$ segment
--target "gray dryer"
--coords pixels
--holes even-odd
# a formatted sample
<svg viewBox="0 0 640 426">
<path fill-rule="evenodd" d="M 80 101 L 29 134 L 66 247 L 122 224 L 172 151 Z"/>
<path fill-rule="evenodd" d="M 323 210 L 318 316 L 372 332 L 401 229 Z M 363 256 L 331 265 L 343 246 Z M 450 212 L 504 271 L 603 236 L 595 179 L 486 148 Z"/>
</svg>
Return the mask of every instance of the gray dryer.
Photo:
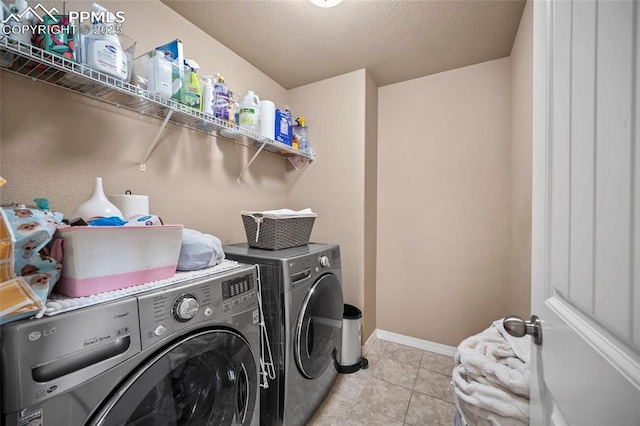
<svg viewBox="0 0 640 426">
<path fill-rule="evenodd" d="M 263 308 L 275 369 L 275 379 L 269 382 L 269 387 L 261 390 L 261 425 L 303 425 L 309 420 L 331 388 L 338 374 L 335 365 L 336 354 L 340 354 L 343 310 L 340 249 L 337 244 L 312 244 L 274 251 L 250 248 L 247 244 L 228 245 L 223 248 L 227 258 L 245 263 L 259 264 Z"/>
</svg>

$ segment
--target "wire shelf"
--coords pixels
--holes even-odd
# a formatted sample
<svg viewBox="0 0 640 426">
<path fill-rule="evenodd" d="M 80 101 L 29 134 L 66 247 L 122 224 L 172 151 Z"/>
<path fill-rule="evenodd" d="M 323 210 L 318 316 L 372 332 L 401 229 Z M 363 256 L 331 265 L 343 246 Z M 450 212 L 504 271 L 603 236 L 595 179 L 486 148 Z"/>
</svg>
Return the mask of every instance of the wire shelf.
<svg viewBox="0 0 640 426">
<path fill-rule="evenodd" d="M 298 156 L 310 161 L 314 160 L 313 153 L 305 152 L 239 127 L 175 101 L 148 92 L 147 90 L 115 78 L 63 57 L 36 47 L 4 36 L 0 40 L 0 69 L 74 92 L 79 94 L 163 120 L 169 117 L 168 121 L 197 131 L 230 140 L 236 143 L 281 156 Z M 141 164 L 141 170 L 144 164 L 148 157 Z"/>
</svg>

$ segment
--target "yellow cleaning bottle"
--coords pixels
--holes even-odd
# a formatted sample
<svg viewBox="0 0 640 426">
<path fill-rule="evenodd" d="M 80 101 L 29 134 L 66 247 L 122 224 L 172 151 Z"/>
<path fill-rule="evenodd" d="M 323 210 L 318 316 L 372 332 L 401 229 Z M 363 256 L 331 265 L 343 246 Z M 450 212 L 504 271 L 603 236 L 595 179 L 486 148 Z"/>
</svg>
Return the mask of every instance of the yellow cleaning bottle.
<svg viewBox="0 0 640 426">
<path fill-rule="evenodd" d="M 183 62 L 190 70 L 190 75 L 189 82 L 185 89 L 185 104 L 190 107 L 196 109 L 200 111 L 202 110 L 202 92 L 199 81 L 197 77 L 196 72 L 199 67 L 197 63 L 194 60 L 188 59 Z"/>
</svg>

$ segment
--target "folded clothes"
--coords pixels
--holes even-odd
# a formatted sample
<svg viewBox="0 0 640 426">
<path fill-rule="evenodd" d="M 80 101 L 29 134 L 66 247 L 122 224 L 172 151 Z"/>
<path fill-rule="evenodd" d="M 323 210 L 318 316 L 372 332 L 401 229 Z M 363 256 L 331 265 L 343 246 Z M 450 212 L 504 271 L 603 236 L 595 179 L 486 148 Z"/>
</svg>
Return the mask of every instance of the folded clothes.
<svg viewBox="0 0 640 426">
<path fill-rule="evenodd" d="M 276 219 L 282 218 L 303 217 L 313 217 L 318 216 L 309 208 L 297 211 L 286 209 L 269 210 L 260 212 L 246 211 L 242 211 L 241 214 L 243 215 L 255 217 L 264 217 Z"/>
</svg>

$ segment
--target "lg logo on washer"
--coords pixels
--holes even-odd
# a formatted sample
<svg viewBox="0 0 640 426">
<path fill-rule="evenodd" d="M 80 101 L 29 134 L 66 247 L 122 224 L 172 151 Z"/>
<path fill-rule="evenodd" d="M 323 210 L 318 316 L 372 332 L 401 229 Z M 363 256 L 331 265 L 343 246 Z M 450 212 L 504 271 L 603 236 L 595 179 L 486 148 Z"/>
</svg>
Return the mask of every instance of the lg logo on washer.
<svg viewBox="0 0 640 426">
<path fill-rule="evenodd" d="M 28 335 L 28 339 L 31 341 L 35 341 L 39 339 L 43 336 L 48 336 L 53 335 L 56 331 L 56 327 L 52 327 L 51 329 L 47 330 L 43 330 L 43 332 L 37 331 L 32 332 Z"/>
</svg>

